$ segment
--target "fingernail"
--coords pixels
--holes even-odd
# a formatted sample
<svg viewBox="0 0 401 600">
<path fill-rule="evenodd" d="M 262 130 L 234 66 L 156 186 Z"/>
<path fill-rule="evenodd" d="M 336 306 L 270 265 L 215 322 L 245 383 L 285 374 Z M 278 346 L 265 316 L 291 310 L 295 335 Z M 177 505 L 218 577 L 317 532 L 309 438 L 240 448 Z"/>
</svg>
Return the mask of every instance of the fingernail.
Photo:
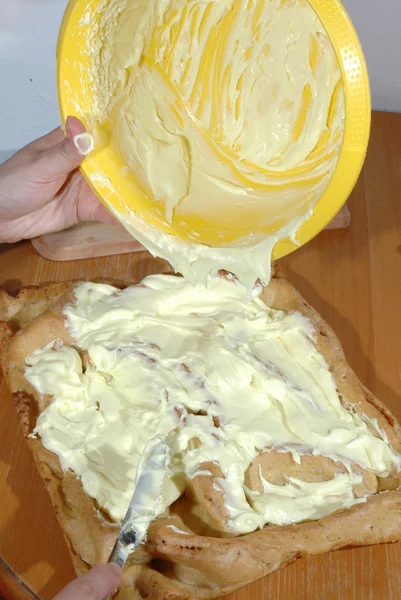
<svg viewBox="0 0 401 600">
<path fill-rule="evenodd" d="M 93 137 L 90 133 L 84 132 L 86 133 L 79 134 L 74 136 L 73 141 L 74 144 L 80 154 L 85 156 L 89 154 L 90 152 L 94 150 L 94 141 Z"/>
</svg>

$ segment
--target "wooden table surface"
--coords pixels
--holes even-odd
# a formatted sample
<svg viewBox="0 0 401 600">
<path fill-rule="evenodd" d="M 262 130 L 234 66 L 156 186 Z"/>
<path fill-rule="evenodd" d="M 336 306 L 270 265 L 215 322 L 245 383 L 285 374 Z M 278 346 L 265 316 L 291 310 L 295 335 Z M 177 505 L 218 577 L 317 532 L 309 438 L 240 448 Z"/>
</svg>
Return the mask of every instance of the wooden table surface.
<svg viewBox="0 0 401 600">
<path fill-rule="evenodd" d="M 371 142 L 364 170 L 350 200 L 352 223 L 349 230 L 324 232 L 307 245 L 282 261 L 295 285 L 338 334 L 350 364 L 362 381 L 401 419 L 401 115 L 378 113 L 373 118 Z M 0 392 L 0 596 L 5 600 L 30 597 L 24 591 L 23 582 L 45 600 L 49 599 L 75 575 L 49 500 L 22 436 L 10 397 L 3 382 Z M 323 556 L 299 560 L 288 567 L 225 598 L 231 600 L 394 600 L 401 598 L 401 547 L 400 543 L 339 551 Z M 166 265 L 144 253 L 64 263 L 53 263 L 40 258 L 29 242 L 0 249 L 0 284 L 13 293 L 23 285 L 82 278 L 87 279 L 98 277 L 137 280 L 151 273 L 162 272 Z M 18 574 L 22 582 L 16 583 L 12 573 Z"/>
</svg>

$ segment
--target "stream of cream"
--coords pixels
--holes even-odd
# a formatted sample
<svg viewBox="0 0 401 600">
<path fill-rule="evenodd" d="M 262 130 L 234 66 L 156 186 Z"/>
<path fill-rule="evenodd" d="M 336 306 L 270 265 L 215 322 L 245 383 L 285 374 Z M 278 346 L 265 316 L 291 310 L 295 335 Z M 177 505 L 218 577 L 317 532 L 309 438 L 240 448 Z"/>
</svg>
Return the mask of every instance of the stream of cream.
<svg viewBox="0 0 401 600">
<path fill-rule="evenodd" d="M 94 129 L 106 132 L 110 143 L 135 181 L 132 196 L 122 198 L 129 210 L 117 215 L 130 232 L 153 253 L 166 259 L 187 278 L 206 281 L 208 273 L 227 267 L 242 281 L 269 283 L 272 250 L 277 241 L 288 236 L 293 239 L 326 188 L 336 166 L 343 135 L 344 97 L 339 66 L 330 39 L 307 0 L 103 0 L 94 14 L 88 13 L 82 21 L 93 65 L 90 75 L 93 99 L 92 116 Z"/>
</svg>

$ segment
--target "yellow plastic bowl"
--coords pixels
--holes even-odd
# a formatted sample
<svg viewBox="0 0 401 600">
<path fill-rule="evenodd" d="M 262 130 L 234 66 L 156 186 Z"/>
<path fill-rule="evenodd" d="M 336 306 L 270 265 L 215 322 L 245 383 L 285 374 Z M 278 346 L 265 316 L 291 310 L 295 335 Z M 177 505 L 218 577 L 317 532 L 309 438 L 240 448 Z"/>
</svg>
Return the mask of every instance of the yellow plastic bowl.
<svg viewBox="0 0 401 600">
<path fill-rule="evenodd" d="M 308 0 L 326 29 L 335 50 L 342 74 L 345 97 L 345 122 L 342 146 L 335 171 L 324 193 L 318 202 L 311 217 L 302 225 L 297 234 L 298 246 L 287 238 L 278 242 L 273 252 L 273 259 L 281 258 L 306 243 L 324 229 L 346 202 L 356 182 L 362 168 L 369 139 L 371 111 L 369 81 L 364 57 L 357 35 L 347 14 L 339 0 Z M 96 8 L 102 0 L 70 0 L 61 27 L 58 46 L 58 88 L 60 109 L 63 123 L 69 115 L 75 115 L 85 122 L 91 120 L 84 117 L 91 115 L 91 88 L 88 76 L 91 60 L 86 51 L 87 40 L 82 31 L 82 22 L 88 10 Z M 145 221 L 179 238 L 183 236 L 172 225 L 160 223 L 160 215 L 153 215 L 146 211 L 141 203 L 139 189 L 136 195 L 131 173 L 128 179 L 120 159 L 104 135 L 105 142 L 83 163 L 81 170 L 86 179 L 103 203 L 123 215 L 126 211 L 125 198 L 130 198 L 130 205 L 138 209 L 138 214 L 146 216 Z"/>
</svg>

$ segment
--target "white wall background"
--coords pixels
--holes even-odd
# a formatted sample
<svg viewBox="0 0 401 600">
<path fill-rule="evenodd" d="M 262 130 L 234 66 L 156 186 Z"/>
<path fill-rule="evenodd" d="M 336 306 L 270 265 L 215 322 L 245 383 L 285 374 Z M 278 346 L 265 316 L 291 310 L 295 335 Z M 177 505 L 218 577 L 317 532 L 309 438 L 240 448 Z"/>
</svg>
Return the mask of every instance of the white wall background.
<svg viewBox="0 0 401 600">
<path fill-rule="evenodd" d="M 57 126 L 59 122 L 56 94 L 55 73 L 55 51 L 59 25 L 68 0 L 0 0 L 0 163 L 22 146 Z M 371 80 L 373 103 L 374 108 L 386 110 L 401 110 L 401 0 L 343 0 L 357 29 L 365 51 Z"/>
<path fill-rule="evenodd" d="M 401 0 L 343 0 L 343 3 L 349 14 L 359 35 L 365 54 L 368 66 L 372 93 L 372 100 L 373 108 L 380 110 L 386 110 L 401 111 Z"/>
</svg>

